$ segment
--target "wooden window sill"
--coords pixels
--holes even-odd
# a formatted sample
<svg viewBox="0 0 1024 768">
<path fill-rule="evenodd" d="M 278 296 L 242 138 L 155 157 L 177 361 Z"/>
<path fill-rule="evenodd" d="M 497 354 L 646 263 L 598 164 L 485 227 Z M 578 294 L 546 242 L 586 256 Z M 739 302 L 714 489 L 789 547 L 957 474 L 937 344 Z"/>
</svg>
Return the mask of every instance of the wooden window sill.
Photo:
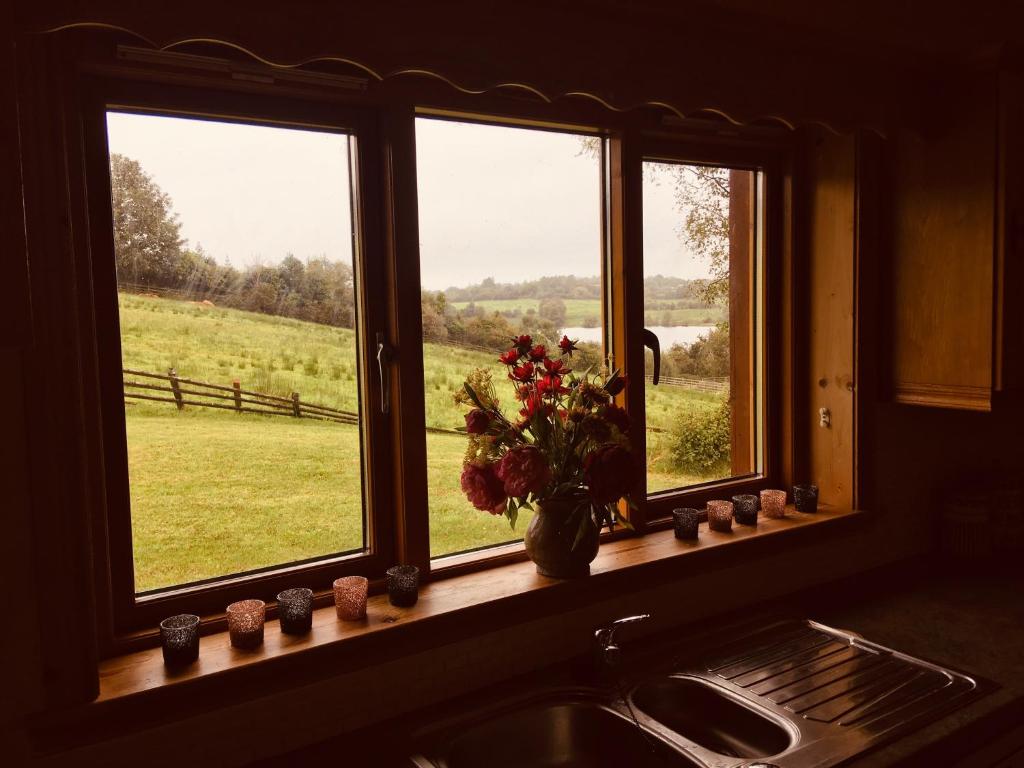
<svg viewBox="0 0 1024 768">
<path fill-rule="evenodd" d="M 702 523 L 698 542 L 677 541 L 671 529 L 603 543 L 589 578 L 563 582 L 538 575 L 532 562 L 521 562 L 452 577 L 423 585 L 417 605 L 407 609 L 391 607 L 385 594 L 370 597 L 365 622 L 338 621 L 333 606 L 314 610 L 312 631 L 307 636 L 295 637 L 282 634 L 276 621 L 267 622 L 263 647 L 252 652 L 232 649 L 226 631 L 201 637 L 199 661 L 183 671 L 171 672 L 163 665 L 161 648 L 151 648 L 104 660 L 99 667 L 100 693 L 94 704 L 109 703 L 164 691 L 186 691 L 230 677 L 234 686 L 243 669 L 262 670 L 271 667 L 282 683 L 296 681 L 291 671 L 277 675 L 289 658 L 297 664 L 312 665 L 318 675 L 342 672 L 354 659 L 358 667 L 387 660 L 418 646 L 417 639 L 436 646 L 474 632 L 495 629 L 495 617 L 506 623 L 528 620 L 559 610 L 569 600 L 576 606 L 642 587 L 647 581 L 658 582 L 711 566 L 717 560 L 770 552 L 802 531 L 805 535 L 832 529 L 835 524 L 856 518 L 862 513 L 824 509 L 815 514 L 800 514 L 790 508 L 785 519 L 761 519 L 756 529 L 735 525 L 732 533 L 713 533 Z M 350 656 L 348 664 L 337 656 Z"/>
</svg>

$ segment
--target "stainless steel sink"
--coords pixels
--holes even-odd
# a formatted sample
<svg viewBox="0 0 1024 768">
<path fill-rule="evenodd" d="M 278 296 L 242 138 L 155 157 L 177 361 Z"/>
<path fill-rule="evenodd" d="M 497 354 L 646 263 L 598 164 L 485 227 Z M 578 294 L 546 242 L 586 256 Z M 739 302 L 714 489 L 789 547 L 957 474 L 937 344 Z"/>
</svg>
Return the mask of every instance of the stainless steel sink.
<svg viewBox="0 0 1024 768">
<path fill-rule="evenodd" d="M 681 644 L 671 665 L 655 662 L 625 682 L 625 699 L 611 692 L 580 688 L 534 691 L 462 712 L 424 728 L 412 738 L 421 748 L 412 761 L 423 768 L 606 767 L 665 768 L 739 768 L 756 764 L 823 768 L 836 765 L 939 717 L 979 696 L 987 686 L 968 676 L 876 645 L 855 635 L 808 621 L 782 621 L 721 635 L 708 634 L 686 648 Z M 703 654 L 694 647 L 719 649 Z"/>
<path fill-rule="evenodd" d="M 674 676 L 655 679 L 638 685 L 631 694 L 632 703 L 638 714 L 652 721 L 656 726 L 678 735 L 716 754 L 741 758 L 764 758 L 781 753 L 788 749 L 794 740 L 794 733 L 779 722 L 754 709 L 749 703 L 728 694 L 722 689 L 692 677 Z"/>
<path fill-rule="evenodd" d="M 541 768 L 671 768 L 699 768 L 697 764 L 666 742 L 640 729 L 622 713 L 591 692 L 578 690 L 551 692 L 529 700 L 509 702 L 493 711 L 472 718 L 443 725 L 421 739 L 425 744 L 424 753 L 412 759 L 418 766 L 442 766 L 446 768 L 514 768 L 532 767 Z"/>
</svg>

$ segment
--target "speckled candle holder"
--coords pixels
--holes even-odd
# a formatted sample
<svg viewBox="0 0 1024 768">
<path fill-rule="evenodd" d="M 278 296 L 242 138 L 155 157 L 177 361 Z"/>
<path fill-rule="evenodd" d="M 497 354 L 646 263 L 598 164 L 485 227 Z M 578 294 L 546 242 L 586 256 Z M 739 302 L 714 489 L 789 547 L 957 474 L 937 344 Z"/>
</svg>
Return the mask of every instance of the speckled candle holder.
<svg viewBox="0 0 1024 768">
<path fill-rule="evenodd" d="M 672 511 L 675 537 L 681 540 L 696 540 L 698 536 L 699 521 L 700 515 L 698 510 L 691 508 L 677 508 Z"/>
<path fill-rule="evenodd" d="M 799 512 L 806 513 L 813 513 L 817 511 L 818 501 L 818 486 L 811 484 L 799 484 L 793 486 L 793 496 L 795 509 Z"/>
<path fill-rule="evenodd" d="M 333 583 L 334 598 L 338 619 L 349 621 L 355 621 L 365 619 L 366 615 L 368 588 L 368 579 L 361 576 L 348 576 L 337 579 Z"/>
<path fill-rule="evenodd" d="M 259 647 L 264 641 L 265 605 L 264 601 L 256 599 L 248 599 L 230 604 L 226 610 L 231 645 L 236 648 L 250 650 Z"/>
<path fill-rule="evenodd" d="M 161 641 L 164 661 L 165 665 L 172 667 L 187 665 L 197 660 L 199 653 L 199 626 L 200 620 L 198 616 L 189 614 L 181 614 L 164 619 L 160 624 Z"/>
<path fill-rule="evenodd" d="M 283 591 L 277 595 L 278 615 L 281 631 L 286 634 L 293 635 L 300 635 L 308 633 L 311 629 L 313 593 L 311 589 L 305 588 L 296 588 Z"/>
<path fill-rule="evenodd" d="M 731 532 L 734 507 L 732 502 L 724 500 L 710 500 L 707 504 L 707 510 L 709 529 L 713 531 L 722 532 Z"/>
<path fill-rule="evenodd" d="M 786 491 L 782 490 L 767 489 L 760 492 L 760 502 L 761 508 L 766 518 L 781 518 L 785 516 L 785 508 L 787 496 Z"/>
<path fill-rule="evenodd" d="M 387 570 L 387 587 L 390 603 L 397 607 L 410 607 L 416 604 L 418 599 L 419 570 L 416 566 L 406 565 L 398 565 Z"/>
<path fill-rule="evenodd" d="M 758 514 L 760 506 L 759 496 L 751 494 L 744 494 L 731 497 L 734 507 L 734 518 L 737 524 L 749 526 L 757 526 Z"/>
</svg>

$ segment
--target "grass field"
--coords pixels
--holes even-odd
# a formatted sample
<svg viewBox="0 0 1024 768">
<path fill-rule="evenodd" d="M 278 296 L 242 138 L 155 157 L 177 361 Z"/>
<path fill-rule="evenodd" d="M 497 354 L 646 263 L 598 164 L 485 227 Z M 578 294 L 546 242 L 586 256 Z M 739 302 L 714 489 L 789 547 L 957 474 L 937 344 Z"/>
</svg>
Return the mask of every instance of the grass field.
<svg viewBox="0 0 1024 768">
<path fill-rule="evenodd" d="M 363 547 L 358 428 L 352 426 L 189 407 L 179 412 L 170 404 L 134 401 L 126 407 L 137 590 L 141 591 Z M 122 294 L 120 302 L 124 367 L 158 372 L 174 367 L 180 376 L 228 386 L 237 377 L 243 388 L 284 396 L 296 390 L 305 401 L 358 411 L 354 332 L 295 320 L 169 300 Z M 471 509 L 460 491 L 459 478 L 465 441 L 462 435 L 428 434 L 428 495 L 432 552 L 435 556 L 520 538 L 529 517 L 521 516 L 515 533 L 506 521 Z M 427 343 L 423 360 L 427 425 L 447 429 L 462 425 L 462 410 L 454 406 L 450 397 L 472 367 L 497 365 L 488 354 Z M 667 387 L 648 390 L 649 425 L 667 429 L 680 408 L 713 408 L 716 397 Z M 667 460 L 667 435 L 649 431 L 649 484 L 652 489 L 678 486 L 699 480 L 672 473 Z"/>
<path fill-rule="evenodd" d="M 656 300 L 645 303 L 645 313 L 652 312 L 660 325 L 709 325 L 725 321 L 725 311 L 720 307 L 707 308 L 663 309 L 664 305 L 674 303 L 666 300 Z M 600 324 L 601 313 L 600 302 L 596 299 L 566 299 L 566 325 L 572 327 L 596 327 Z M 517 310 L 525 314 L 528 309 L 538 310 L 539 300 L 535 299 L 519 298 L 521 299 L 504 299 L 482 300 L 474 302 L 475 306 L 488 312 L 507 312 Z M 452 302 L 452 306 L 461 310 L 468 306 L 471 302 Z"/>
</svg>

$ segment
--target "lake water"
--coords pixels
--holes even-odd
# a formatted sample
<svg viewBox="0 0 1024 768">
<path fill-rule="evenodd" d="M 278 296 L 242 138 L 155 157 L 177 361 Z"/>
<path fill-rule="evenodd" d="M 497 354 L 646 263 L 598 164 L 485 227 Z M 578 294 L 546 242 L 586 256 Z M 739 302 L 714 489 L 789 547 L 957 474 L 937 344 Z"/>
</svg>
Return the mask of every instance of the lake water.
<svg viewBox="0 0 1024 768">
<path fill-rule="evenodd" d="M 706 336 L 715 326 L 652 326 L 648 329 L 655 333 L 659 340 L 662 350 L 666 350 L 677 344 L 687 346 L 702 336 Z M 598 328 L 568 327 L 561 331 L 571 339 L 579 339 L 580 341 L 601 342 L 602 329 Z"/>
</svg>

